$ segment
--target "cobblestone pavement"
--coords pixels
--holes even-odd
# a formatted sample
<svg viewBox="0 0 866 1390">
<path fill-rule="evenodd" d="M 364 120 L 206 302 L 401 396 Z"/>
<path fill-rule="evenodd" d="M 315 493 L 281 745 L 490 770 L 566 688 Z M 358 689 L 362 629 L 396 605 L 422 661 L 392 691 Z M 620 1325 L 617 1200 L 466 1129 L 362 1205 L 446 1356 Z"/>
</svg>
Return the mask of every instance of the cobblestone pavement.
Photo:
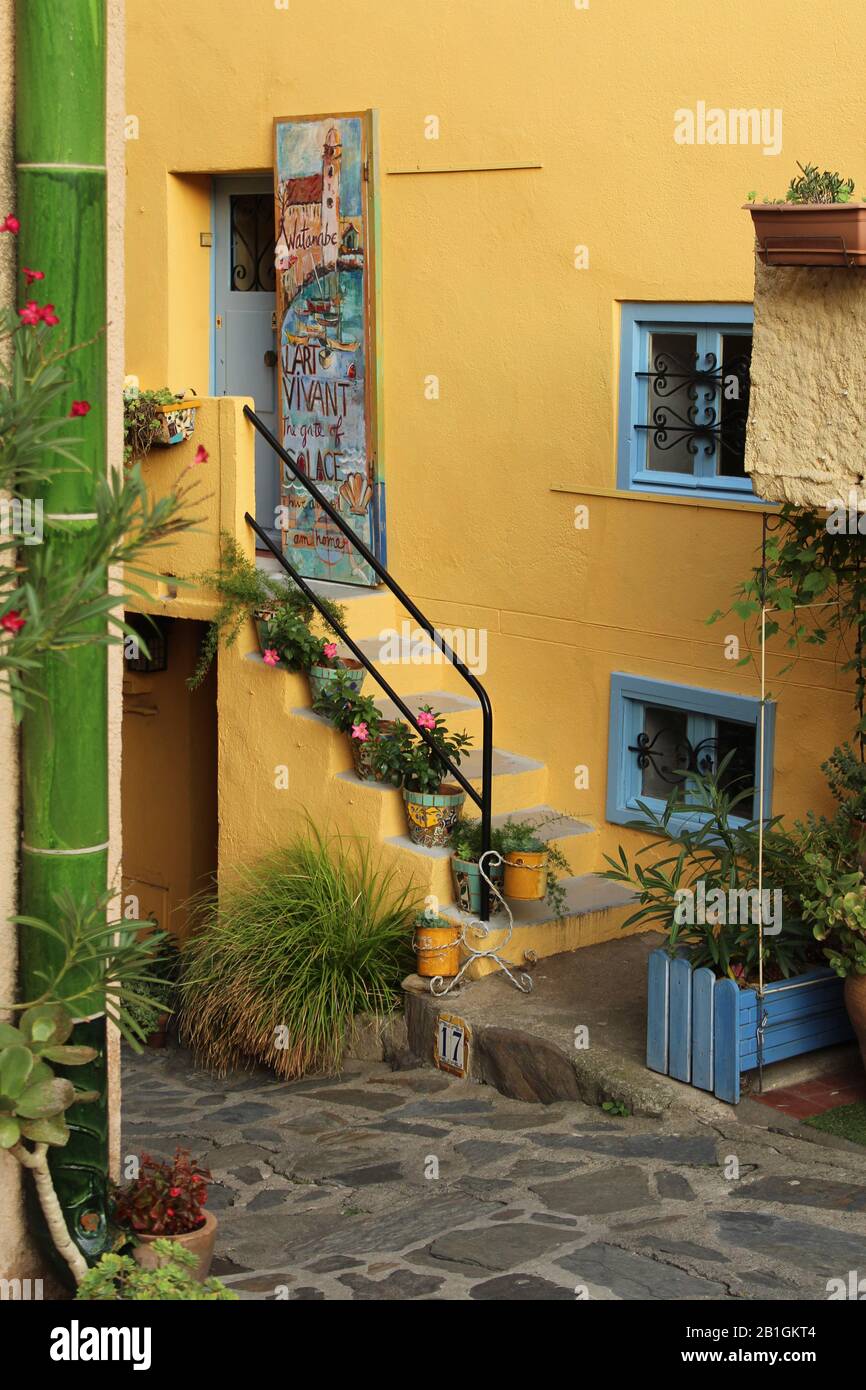
<svg viewBox="0 0 866 1390">
<path fill-rule="evenodd" d="M 613 1117 L 579 1103 L 521 1104 L 483 1087 L 427 1069 L 392 1071 L 386 1064 L 351 1062 L 340 1077 L 285 1084 L 263 1072 L 235 1074 L 222 1081 L 194 1068 L 186 1052 L 174 1049 L 124 1058 L 123 1153 L 171 1153 L 178 1143 L 192 1150 L 214 1173 L 210 1204 L 220 1221 L 214 1270 L 244 1298 L 316 1300 L 776 1299 L 827 1299 L 827 1280 L 866 1274 L 866 1170 L 861 1153 L 814 1144 L 740 1123 L 733 1111 L 716 1122 L 671 1112 L 663 1121 Z"/>
</svg>

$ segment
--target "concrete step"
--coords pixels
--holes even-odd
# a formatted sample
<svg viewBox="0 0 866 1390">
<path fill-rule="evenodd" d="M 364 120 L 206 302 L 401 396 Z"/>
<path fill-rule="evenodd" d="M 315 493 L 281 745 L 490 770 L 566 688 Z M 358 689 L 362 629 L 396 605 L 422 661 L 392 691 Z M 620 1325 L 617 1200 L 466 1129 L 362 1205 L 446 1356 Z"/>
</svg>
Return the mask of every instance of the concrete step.
<svg viewBox="0 0 866 1390">
<path fill-rule="evenodd" d="M 374 636 L 357 637 L 355 632 L 361 629 L 351 630 L 356 643 L 402 697 L 406 693 L 422 693 L 434 686 L 440 690 L 467 698 L 472 696 L 471 689 L 425 632 L 406 639 L 402 622 L 390 627 L 384 624 Z"/>
<path fill-rule="evenodd" d="M 320 596 L 346 606 L 347 627 L 353 638 L 356 632 L 367 634 L 377 632 L 382 628 L 394 626 L 396 611 L 396 600 L 386 586 L 369 587 L 337 583 L 318 579 L 311 579 L 307 581 L 312 589 Z M 269 554 L 256 554 L 257 569 L 279 576 L 285 574 L 275 557 Z"/>
<path fill-rule="evenodd" d="M 467 696 L 438 689 L 431 689 L 405 694 L 398 688 L 397 693 L 415 716 L 427 706 L 444 716 L 447 726 L 451 731 L 468 733 L 476 744 L 480 745 L 482 737 L 482 714 L 480 702 L 473 696 Z M 391 699 L 383 696 L 374 700 L 384 719 L 400 719 L 404 717 Z M 368 677 L 364 692 L 369 693 L 375 690 L 375 681 Z M 391 679 L 385 671 L 386 679 Z"/>
<path fill-rule="evenodd" d="M 559 879 L 565 894 L 564 913 L 558 918 L 546 898 L 538 902 L 507 901 L 514 919 L 513 928 L 509 926 L 505 912 L 492 917 L 487 935 L 478 928 L 477 920 L 453 904 L 440 908 L 443 916 L 458 923 L 475 949 L 496 949 L 507 963 L 519 966 L 529 957 L 544 958 L 617 937 L 621 934 L 622 923 L 633 909 L 636 901 L 634 894 L 622 885 L 610 882 L 598 874 L 590 873 Z M 472 978 L 480 978 L 499 969 L 495 961 L 479 959 L 474 962 L 467 974 Z"/>
</svg>

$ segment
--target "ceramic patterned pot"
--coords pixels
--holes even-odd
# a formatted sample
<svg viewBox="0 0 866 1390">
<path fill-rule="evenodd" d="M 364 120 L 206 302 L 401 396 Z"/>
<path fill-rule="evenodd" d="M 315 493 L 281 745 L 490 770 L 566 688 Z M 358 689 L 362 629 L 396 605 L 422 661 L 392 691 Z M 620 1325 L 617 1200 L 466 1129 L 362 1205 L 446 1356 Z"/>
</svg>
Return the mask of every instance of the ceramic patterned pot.
<svg viewBox="0 0 866 1390">
<path fill-rule="evenodd" d="M 437 793 L 423 793 L 402 789 L 407 817 L 409 838 L 416 844 L 428 848 L 443 847 L 447 845 L 451 834 L 460 816 L 466 797 L 465 793 L 452 784 L 443 784 Z"/>
<path fill-rule="evenodd" d="M 182 1235 L 164 1237 L 185 1248 L 197 1257 L 198 1264 L 192 1275 L 199 1282 L 203 1282 L 207 1277 L 212 1262 L 217 1226 L 217 1219 L 210 1211 L 204 1211 L 204 1223 L 197 1229 Z M 160 1258 L 152 1247 L 158 1236 L 136 1233 L 136 1239 L 140 1242 L 132 1251 L 133 1258 L 144 1268 L 153 1270 L 160 1266 Z"/>
<path fill-rule="evenodd" d="M 375 736 L 364 741 L 349 737 L 350 748 L 355 772 L 360 780 L 381 782 L 385 777 L 373 770 L 372 759 L 377 739 L 387 738 L 398 726 L 398 721 L 388 720 L 380 724 Z"/>
<path fill-rule="evenodd" d="M 155 407 L 160 419 L 160 432 L 154 440 L 154 444 L 166 446 L 183 442 L 193 434 L 198 406 L 187 400 Z"/>
<path fill-rule="evenodd" d="M 312 666 L 308 673 L 312 699 L 314 703 L 321 697 L 330 682 L 340 673 L 347 675 L 356 694 L 360 692 L 366 672 L 362 664 L 354 659 L 346 658 L 337 666 Z"/>
<path fill-rule="evenodd" d="M 480 866 L 476 861 L 464 861 L 453 854 L 451 865 L 457 900 L 462 910 L 476 916 L 480 914 L 481 898 L 481 883 Z M 487 872 L 487 877 L 503 892 L 504 864 L 491 865 Z M 490 898 L 490 908 L 491 916 L 504 910 L 502 904 L 492 892 Z"/>
</svg>

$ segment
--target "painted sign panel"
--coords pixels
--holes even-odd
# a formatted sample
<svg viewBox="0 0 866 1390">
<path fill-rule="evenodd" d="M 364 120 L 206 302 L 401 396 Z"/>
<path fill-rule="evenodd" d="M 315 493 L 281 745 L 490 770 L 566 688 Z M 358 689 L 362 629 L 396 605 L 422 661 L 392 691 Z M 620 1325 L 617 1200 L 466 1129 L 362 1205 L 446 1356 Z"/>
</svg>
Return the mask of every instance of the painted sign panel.
<svg viewBox="0 0 866 1390">
<path fill-rule="evenodd" d="M 373 173 L 373 124 L 370 112 L 275 120 L 276 241 L 280 438 L 286 450 L 376 556 L 384 559 L 384 488 L 377 448 L 376 286 L 371 208 Z M 279 520 L 285 554 L 304 576 L 372 586 L 377 581 L 369 565 L 284 466 Z"/>
</svg>

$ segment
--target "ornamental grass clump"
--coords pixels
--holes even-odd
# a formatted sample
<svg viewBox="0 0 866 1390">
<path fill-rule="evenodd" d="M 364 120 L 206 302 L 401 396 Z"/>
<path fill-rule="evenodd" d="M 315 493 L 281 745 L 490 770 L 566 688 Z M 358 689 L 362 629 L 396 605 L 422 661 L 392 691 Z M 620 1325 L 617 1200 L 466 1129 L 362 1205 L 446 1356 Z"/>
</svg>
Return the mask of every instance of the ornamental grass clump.
<svg viewBox="0 0 866 1390">
<path fill-rule="evenodd" d="M 206 1066 L 223 1075 L 228 1069 L 264 1063 L 284 1078 L 338 1070 L 353 1017 L 364 1012 L 387 1015 L 398 1001 L 400 980 L 412 967 L 412 921 L 420 906 L 413 889 L 397 886 L 394 871 L 380 869 L 365 843 L 325 837 L 313 827 L 254 868 L 242 869 L 234 886 L 219 899 L 200 900 L 196 930 L 184 947 L 179 1033 Z"/>
</svg>

